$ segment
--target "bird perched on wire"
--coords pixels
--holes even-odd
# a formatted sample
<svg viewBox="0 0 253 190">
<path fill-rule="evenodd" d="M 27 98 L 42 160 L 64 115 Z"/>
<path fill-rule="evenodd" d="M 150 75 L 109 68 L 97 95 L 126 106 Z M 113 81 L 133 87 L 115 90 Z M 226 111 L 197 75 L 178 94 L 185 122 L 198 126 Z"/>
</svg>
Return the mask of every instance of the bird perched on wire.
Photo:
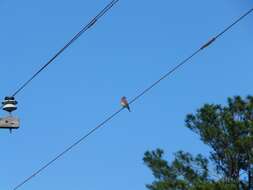
<svg viewBox="0 0 253 190">
<path fill-rule="evenodd" d="M 124 95 L 121 99 L 121 104 L 123 108 L 127 108 L 130 113 L 131 111 L 129 105 L 129 104 L 126 97 Z"/>
</svg>

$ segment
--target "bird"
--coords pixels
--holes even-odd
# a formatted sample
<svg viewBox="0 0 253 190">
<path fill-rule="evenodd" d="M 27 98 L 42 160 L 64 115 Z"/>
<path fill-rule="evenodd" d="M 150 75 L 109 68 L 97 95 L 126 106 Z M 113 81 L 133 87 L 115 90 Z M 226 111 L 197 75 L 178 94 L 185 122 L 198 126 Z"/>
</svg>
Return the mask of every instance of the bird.
<svg viewBox="0 0 253 190">
<path fill-rule="evenodd" d="M 121 99 L 121 104 L 123 108 L 127 108 L 130 113 L 131 111 L 129 105 L 129 104 L 126 97 L 124 95 Z"/>
</svg>

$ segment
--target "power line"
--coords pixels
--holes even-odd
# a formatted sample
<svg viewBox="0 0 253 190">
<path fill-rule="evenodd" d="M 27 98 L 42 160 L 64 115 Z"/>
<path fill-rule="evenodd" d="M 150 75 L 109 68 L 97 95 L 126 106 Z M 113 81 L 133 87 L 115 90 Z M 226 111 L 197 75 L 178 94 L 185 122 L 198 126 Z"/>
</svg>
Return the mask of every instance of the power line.
<svg viewBox="0 0 253 190">
<path fill-rule="evenodd" d="M 252 8 L 240 17 L 230 25 L 227 27 L 222 31 L 202 46 L 188 57 L 185 59 L 180 63 L 173 68 L 161 77 L 151 85 L 144 90 L 132 100 L 129 102 L 132 103 L 134 102 L 141 97 L 146 93 L 151 90 L 154 86 L 158 85 L 162 80 L 166 78 L 170 75 L 174 73 L 175 71 L 181 67 L 191 59 L 199 53 L 210 45 L 216 40 L 219 38 L 228 31 L 235 25 L 243 19 L 253 11 L 253 8 Z"/>
<path fill-rule="evenodd" d="M 172 74 L 181 67 L 189 61 L 195 56 L 210 45 L 217 39 L 219 38 L 227 32 L 235 25 L 242 20 L 247 16 L 253 11 L 253 8 L 247 12 L 240 17 L 230 25 L 227 27 L 225 29 L 203 45 L 188 57 L 182 61 L 177 65 L 159 78 L 158 80 L 153 83 L 130 101 L 129 104 L 132 104 L 157 85 L 163 80 Z M 48 162 L 39 169 L 35 171 L 32 175 L 28 177 L 14 188 L 13 190 L 17 190 L 18 189 L 32 179 L 37 175 L 47 168 L 56 161 L 79 144 L 85 140 L 91 135 L 99 129 L 103 127 L 105 124 L 111 120 L 121 112 L 124 108 L 120 108 L 91 130 L 86 134 L 72 144 L 63 151 L 57 155 L 50 161 Z"/>
<path fill-rule="evenodd" d="M 48 67 L 49 63 L 50 64 L 61 54 L 73 43 L 84 33 L 93 26 L 94 26 L 95 23 L 109 11 L 119 0 L 113 0 L 102 10 L 86 25 L 67 43 L 66 43 L 64 47 L 62 48 L 44 65 L 33 75 L 26 81 L 14 92 L 12 96 L 14 97 L 15 96 L 25 88 L 30 82 L 44 70 Z"/>
</svg>

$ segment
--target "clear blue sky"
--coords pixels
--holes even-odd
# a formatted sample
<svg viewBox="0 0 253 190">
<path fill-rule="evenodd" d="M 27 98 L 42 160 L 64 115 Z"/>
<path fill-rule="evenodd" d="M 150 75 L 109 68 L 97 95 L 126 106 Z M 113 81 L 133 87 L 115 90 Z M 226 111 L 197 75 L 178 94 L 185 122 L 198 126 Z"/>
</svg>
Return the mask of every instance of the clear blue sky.
<svg viewBox="0 0 253 190">
<path fill-rule="evenodd" d="M 1 152 L 0 157 L 0 189 L 9 190 L 75 140 L 92 128 L 110 114 L 119 108 L 119 100 L 122 95 L 133 97 L 164 73 L 246 11 L 253 7 L 251 0 L 217 0 L 207 1 L 199 0 L 187 1 L 179 0 L 139 1 L 121 0 L 94 28 L 84 35 L 23 91 L 17 97 L 19 109 L 14 113 L 21 118 L 21 128 L 11 135 L 6 131 L 0 131 Z M 145 190 L 145 184 L 153 182 L 152 174 L 144 165 L 142 159 L 144 152 L 159 147 L 165 149 L 167 159 L 172 160 L 174 151 L 181 150 L 208 155 L 209 150 L 195 135 L 184 126 L 185 115 L 193 112 L 205 103 L 225 103 L 228 96 L 252 94 L 253 88 L 252 82 L 253 16 L 252 14 L 231 31 L 169 79 L 164 81 L 157 87 L 132 106 L 132 114 L 125 111 L 90 138 L 31 181 L 21 189 L 30 190 L 58 189 L 91 190 L 112 189 L 130 190 Z M 73 1 L 51 0 L 38 1 L 30 0 L 17 1 L 0 0 L 0 19 L 1 23 L 0 38 L 0 64 L 1 72 L 0 79 L 0 97 L 10 94 L 43 64 L 93 16 L 110 1 L 104 0 L 77 0 Z M 1 115 L 7 114 L 1 111 Z"/>
</svg>

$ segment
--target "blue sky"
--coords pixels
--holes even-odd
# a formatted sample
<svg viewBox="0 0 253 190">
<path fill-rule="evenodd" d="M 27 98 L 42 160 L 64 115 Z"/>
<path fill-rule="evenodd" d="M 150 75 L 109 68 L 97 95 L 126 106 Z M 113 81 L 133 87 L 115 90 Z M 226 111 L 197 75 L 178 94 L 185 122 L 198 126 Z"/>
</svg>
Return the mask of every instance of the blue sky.
<svg viewBox="0 0 253 190">
<path fill-rule="evenodd" d="M 0 187 L 7 190 L 12 188 L 50 159 L 109 115 L 119 108 L 119 100 L 121 96 L 134 97 L 142 90 L 209 39 L 253 6 L 251 1 L 230 0 L 158 1 L 126 1 L 122 0 L 91 30 L 83 36 L 65 52 L 23 91 L 16 97 L 19 102 L 18 109 L 15 113 L 21 120 L 21 128 L 10 135 L 7 131 L 0 131 L 1 154 L 0 163 Z M 164 149 L 168 160 L 173 159 L 173 153 L 180 149 L 194 154 L 201 153 L 207 155 L 209 150 L 195 135 L 184 126 L 185 114 L 192 113 L 204 103 L 225 103 L 228 96 L 252 94 L 253 89 L 252 82 L 253 15 L 250 15 L 238 25 L 169 79 L 165 80 L 132 106 L 133 113 L 125 111 L 90 138 L 31 181 L 22 188 L 27 190 L 58 189 L 66 190 L 71 189 L 79 190 L 84 189 L 94 190 L 109 189 L 118 189 L 125 190 L 132 189 L 145 190 L 145 184 L 153 182 L 152 174 L 143 163 L 142 158 L 145 151 L 160 147 Z M 0 77 L 1 97 L 10 94 L 42 65 L 92 17 L 110 1 L 85 0 L 67 1 L 54 0 L 34 1 L 30 0 L 16 1 L 0 0 L 0 19 L 1 23 L 0 38 L 0 61 L 1 73 Z M 0 115 L 7 115 L 2 111 Z"/>
</svg>

